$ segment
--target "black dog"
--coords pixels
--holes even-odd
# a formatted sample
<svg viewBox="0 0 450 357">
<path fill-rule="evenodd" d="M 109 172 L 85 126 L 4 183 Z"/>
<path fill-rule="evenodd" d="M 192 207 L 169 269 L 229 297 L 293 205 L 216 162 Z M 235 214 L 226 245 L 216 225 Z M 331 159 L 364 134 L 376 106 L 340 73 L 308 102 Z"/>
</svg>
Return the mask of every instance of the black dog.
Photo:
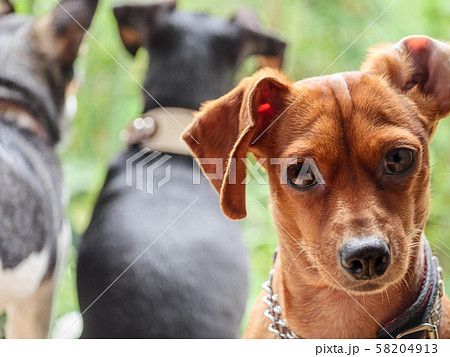
<svg viewBox="0 0 450 357">
<path fill-rule="evenodd" d="M 86 29 L 90 24 L 97 5 L 97 0 L 65 0 L 50 13 L 39 20 L 14 14 L 12 5 L 7 0 L 0 0 L 0 311 L 7 310 L 6 336 L 13 338 L 43 338 L 48 336 L 51 319 L 54 289 L 64 258 L 64 253 L 70 242 L 70 228 L 64 224 L 61 196 L 62 184 L 60 167 L 54 148 L 59 139 L 66 87 L 73 76 L 72 64 L 76 57 L 84 32 L 66 12 L 63 7 Z"/>
<path fill-rule="evenodd" d="M 193 185 L 193 159 L 187 155 L 139 151 L 139 147 L 133 145 L 112 163 L 89 226 L 81 244 L 78 266 L 78 288 L 81 311 L 85 311 L 83 338 L 237 338 L 247 298 L 247 275 L 246 252 L 241 239 L 238 224 L 222 217 L 219 205 L 219 198 L 203 176 L 199 185 Z M 175 11 L 175 1 L 166 1 L 145 5 L 128 5 L 116 7 L 114 11 L 125 46 L 133 54 L 142 46 L 150 52 L 151 62 L 144 88 L 163 106 L 198 109 L 201 102 L 218 97 L 232 87 L 236 70 L 245 58 L 253 54 L 272 56 L 281 62 L 285 47 L 283 42 L 260 31 L 253 17 L 248 13 L 242 13 L 229 21 L 212 18 L 206 15 Z M 171 180 L 151 195 L 126 185 L 130 175 L 135 178 L 141 174 L 135 165 L 127 172 L 127 162 L 134 157 L 149 165 L 156 164 L 161 158 L 168 161 L 153 172 L 153 181 L 161 183 L 167 178 L 167 171 L 171 169 Z M 149 110 L 159 106 L 150 96 L 146 96 L 144 110 Z M 175 124 L 168 115 L 164 120 L 169 125 Z"/>
</svg>

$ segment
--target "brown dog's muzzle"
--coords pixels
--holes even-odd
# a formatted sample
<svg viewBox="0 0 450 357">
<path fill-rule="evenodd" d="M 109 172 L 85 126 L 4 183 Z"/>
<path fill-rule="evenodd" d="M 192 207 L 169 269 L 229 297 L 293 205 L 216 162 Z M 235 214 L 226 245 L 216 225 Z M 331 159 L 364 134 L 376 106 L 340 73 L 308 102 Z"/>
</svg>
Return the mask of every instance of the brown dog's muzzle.
<svg viewBox="0 0 450 357">
<path fill-rule="evenodd" d="M 339 251 L 340 261 L 343 268 L 356 279 L 361 280 L 370 280 L 382 276 L 386 271 L 390 263 L 390 248 L 388 243 L 374 235 L 369 237 L 355 237 L 351 239 L 341 247 Z"/>
</svg>

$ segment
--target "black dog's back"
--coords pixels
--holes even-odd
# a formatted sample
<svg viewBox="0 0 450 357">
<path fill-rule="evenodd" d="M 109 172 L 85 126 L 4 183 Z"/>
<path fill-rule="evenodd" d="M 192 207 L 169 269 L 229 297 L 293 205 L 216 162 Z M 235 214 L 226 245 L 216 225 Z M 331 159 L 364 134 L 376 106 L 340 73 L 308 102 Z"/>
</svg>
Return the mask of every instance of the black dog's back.
<svg viewBox="0 0 450 357">
<path fill-rule="evenodd" d="M 130 267 L 84 316 L 84 337 L 109 338 L 210 338 L 217 337 L 236 338 L 245 303 L 247 288 L 247 270 L 245 250 L 242 245 L 238 224 L 221 217 L 216 193 L 203 177 L 201 185 L 193 185 L 185 177 L 193 177 L 192 158 L 175 154 L 170 160 L 172 179 L 168 184 L 155 191 L 153 195 L 126 186 L 126 160 L 139 151 L 129 150 L 117 158 L 111 165 L 105 186 L 100 195 L 91 224 L 85 235 L 80 253 L 78 286 L 80 293 L 80 303 L 83 308 L 92 302 L 125 270 Z M 161 168 L 155 171 L 156 182 L 164 177 L 165 170 Z M 141 258 L 131 265 L 142 254 Z"/>
<path fill-rule="evenodd" d="M 141 174 L 136 165 L 127 173 L 127 161 L 140 151 L 131 147 L 119 156 L 111 165 L 90 224 L 82 240 L 78 265 L 78 288 L 80 305 L 84 321 L 83 338 L 238 338 L 240 322 L 246 305 L 248 283 L 248 273 L 245 248 L 241 239 L 238 223 L 225 218 L 220 211 L 218 196 L 202 174 L 200 184 L 193 184 L 193 159 L 188 156 L 161 153 L 154 161 L 168 154 L 171 159 L 153 171 L 153 182 L 160 182 L 167 174 L 166 167 L 171 167 L 171 180 L 151 194 L 127 186 L 127 174 L 135 178 Z M 150 52 L 151 64 L 144 87 L 163 105 L 198 109 L 201 101 L 218 97 L 231 88 L 237 67 L 250 54 L 257 53 L 282 57 L 285 44 L 277 39 L 241 25 L 238 20 L 228 21 L 216 19 L 203 15 L 174 12 L 174 1 L 145 5 L 130 5 L 116 8 L 115 13 L 125 45 L 132 54 L 142 45 Z M 156 107 L 156 103 L 146 95 L 145 110 Z M 153 153 L 148 153 L 138 159 L 142 162 Z M 144 36 L 144 43 L 134 41 Z"/>
</svg>

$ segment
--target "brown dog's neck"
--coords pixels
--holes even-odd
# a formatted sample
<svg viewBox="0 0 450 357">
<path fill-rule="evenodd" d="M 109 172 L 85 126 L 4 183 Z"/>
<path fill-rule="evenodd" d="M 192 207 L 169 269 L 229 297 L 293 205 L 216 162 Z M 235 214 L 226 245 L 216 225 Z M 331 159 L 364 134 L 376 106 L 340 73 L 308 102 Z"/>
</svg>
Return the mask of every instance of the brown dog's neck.
<svg viewBox="0 0 450 357">
<path fill-rule="evenodd" d="M 387 323 L 401 314 L 417 299 L 423 279 L 424 257 L 422 244 L 416 259 L 412 261 L 404 280 L 400 283 L 392 285 L 382 292 L 370 293 L 360 293 L 346 292 L 344 288 L 328 286 L 319 286 L 321 276 L 314 282 L 303 278 L 302 274 L 295 273 L 290 269 L 291 261 L 285 261 L 281 248 L 275 266 L 276 271 L 273 280 L 273 291 L 278 294 L 284 317 L 293 332 L 303 338 L 374 338 L 377 332 Z"/>
</svg>

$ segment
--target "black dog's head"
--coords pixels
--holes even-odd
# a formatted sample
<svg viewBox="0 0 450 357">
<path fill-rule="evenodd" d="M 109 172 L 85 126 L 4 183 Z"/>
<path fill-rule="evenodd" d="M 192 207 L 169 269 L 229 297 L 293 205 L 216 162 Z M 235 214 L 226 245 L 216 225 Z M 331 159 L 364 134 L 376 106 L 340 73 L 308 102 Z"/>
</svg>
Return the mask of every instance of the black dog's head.
<svg viewBox="0 0 450 357">
<path fill-rule="evenodd" d="M 144 85 L 145 89 L 163 106 L 176 106 L 197 109 L 201 102 L 221 96 L 232 88 L 235 74 L 240 64 L 251 55 L 257 54 L 273 57 L 279 66 L 281 65 L 286 44 L 275 37 L 261 31 L 253 14 L 247 11 L 239 13 L 229 21 L 210 17 L 205 14 L 200 14 L 175 11 L 176 0 L 165 0 L 147 4 L 131 4 L 114 7 L 114 14 L 117 20 L 121 37 L 128 51 L 134 55 L 141 46 L 147 49 L 151 57 L 151 64 Z M 149 96 L 145 96 L 145 111 L 158 104 Z"/>
<path fill-rule="evenodd" d="M 39 19 L 15 15 L 13 6 L 6 0 L 0 0 L 0 107 L 15 107 L 27 112 L 38 121 L 47 133 L 53 143 L 59 139 L 59 123 L 63 109 L 66 87 L 72 78 L 73 72 L 72 66 L 76 56 L 85 31 L 89 27 L 97 5 L 97 0 L 65 0 L 55 7 L 53 11 Z"/>
</svg>

